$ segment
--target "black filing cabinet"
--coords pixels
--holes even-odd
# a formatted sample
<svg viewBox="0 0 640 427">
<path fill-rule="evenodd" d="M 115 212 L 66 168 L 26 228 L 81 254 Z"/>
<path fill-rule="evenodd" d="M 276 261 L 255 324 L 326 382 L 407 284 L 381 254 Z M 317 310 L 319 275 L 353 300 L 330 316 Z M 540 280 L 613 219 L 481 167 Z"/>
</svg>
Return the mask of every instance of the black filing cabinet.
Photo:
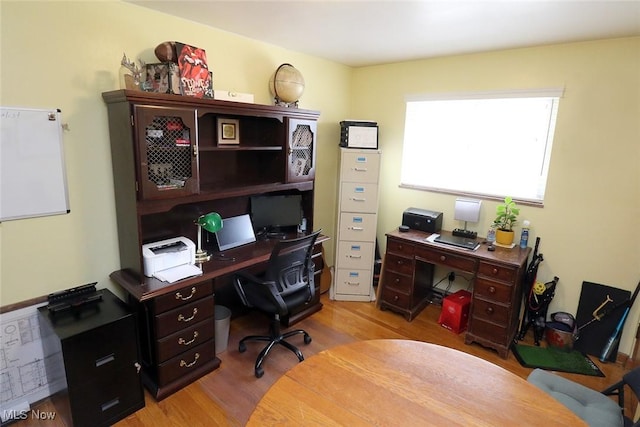
<svg viewBox="0 0 640 427">
<path fill-rule="evenodd" d="M 54 363 L 47 367 L 47 376 L 60 377 L 63 368 L 67 387 L 52 398 L 57 410 L 62 417 L 68 418 L 75 427 L 90 426 L 108 426 L 144 407 L 144 396 L 139 372 L 137 334 L 135 317 L 126 304 L 108 290 L 103 288 L 97 292 L 103 297 L 100 301 L 85 307 L 81 307 L 54 315 L 45 307 L 39 308 L 43 340 L 49 347 L 48 352 L 61 353 L 61 363 Z M 44 339 L 52 334 L 53 339 Z"/>
</svg>

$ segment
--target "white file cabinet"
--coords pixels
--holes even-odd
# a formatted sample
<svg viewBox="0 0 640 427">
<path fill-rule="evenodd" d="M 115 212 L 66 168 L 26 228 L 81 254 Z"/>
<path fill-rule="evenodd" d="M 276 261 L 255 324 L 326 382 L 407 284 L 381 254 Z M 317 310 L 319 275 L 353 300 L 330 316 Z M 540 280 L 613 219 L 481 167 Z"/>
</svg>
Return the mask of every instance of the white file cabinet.
<svg viewBox="0 0 640 427">
<path fill-rule="evenodd" d="M 379 150 L 368 150 L 341 148 L 341 154 L 339 189 L 338 222 L 336 245 L 335 280 L 330 294 L 334 300 L 355 301 L 375 301 L 375 293 L 373 287 L 374 265 L 378 202 L 378 184 L 381 154 Z"/>
</svg>

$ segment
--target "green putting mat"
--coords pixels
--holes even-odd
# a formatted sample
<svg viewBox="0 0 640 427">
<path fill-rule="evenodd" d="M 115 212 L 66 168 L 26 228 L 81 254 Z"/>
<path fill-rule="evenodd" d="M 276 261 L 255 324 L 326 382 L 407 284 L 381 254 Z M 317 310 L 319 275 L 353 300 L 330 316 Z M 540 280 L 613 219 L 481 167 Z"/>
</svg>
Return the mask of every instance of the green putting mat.
<svg viewBox="0 0 640 427">
<path fill-rule="evenodd" d="M 515 356 L 521 365 L 530 368 L 538 368 L 555 371 L 603 377 L 605 376 L 595 363 L 587 356 L 578 351 L 574 350 L 570 352 L 564 351 L 550 347 L 546 348 L 542 347 L 514 344 L 512 350 Z"/>
</svg>

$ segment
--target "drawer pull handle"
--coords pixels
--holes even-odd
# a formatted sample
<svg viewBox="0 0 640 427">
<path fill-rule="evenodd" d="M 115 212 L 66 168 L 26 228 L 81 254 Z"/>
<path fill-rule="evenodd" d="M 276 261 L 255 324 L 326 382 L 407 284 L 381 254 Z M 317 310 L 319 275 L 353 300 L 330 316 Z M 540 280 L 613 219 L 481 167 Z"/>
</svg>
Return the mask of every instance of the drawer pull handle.
<svg viewBox="0 0 640 427">
<path fill-rule="evenodd" d="M 353 197 L 350 199 L 356 202 L 364 202 L 367 200 L 364 198 L 357 198 Z"/>
<path fill-rule="evenodd" d="M 116 406 L 120 403 L 118 397 L 117 397 L 112 400 L 101 405 L 101 411 L 104 412 Z"/>
<path fill-rule="evenodd" d="M 136 373 L 139 374 L 141 369 L 141 365 L 137 362 L 136 363 L 135 361 L 134 366 L 136 369 Z"/>
<path fill-rule="evenodd" d="M 399 300 L 399 296 L 398 295 L 394 295 L 393 299 L 394 301 L 398 301 Z"/>
<path fill-rule="evenodd" d="M 188 363 L 183 360 L 180 361 L 180 367 L 187 367 L 187 368 L 191 367 L 196 363 L 200 356 L 199 353 L 195 353 L 194 358 L 194 360 L 190 363 Z"/>
<path fill-rule="evenodd" d="M 401 283 L 400 282 L 400 279 L 398 278 L 397 278 L 393 281 L 397 284 Z"/>
<path fill-rule="evenodd" d="M 497 289 L 493 286 L 489 286 L 488 290 L 490 292 L 488 293 L 495 294 L 496 290 Z"/>
<path fill-rule="evenodd" d="M 403 250 L 403 245 L 399 244 L 401 245 L 398 245 L 398 249 L 401 251 Z"/>
<path fill-rule="evenodd" d="M 178 344 L 181 345 L 188 346 L 194 342 L 198 336 L 199 335 L 197 331 L 194 331 L 192 339 L 188 341 L 184 340 L 181 336 L 178 340 Z"/>
<path fill-rule="evenodd" d="M 356 256 L 352 255 L 348 255 L 349 258 L 354 259 L 360 259 L 363 257 L 360 255 Z"/>
<path fill-rule="evenodd" d="M 178 321 L 187 322 L 189 322 L 194 319 L 198 311 L 196 307 L 195 309 L 194 307 L 192 316 L 188 318 L 186 318 L 181 314 L 178 315 Z"/>
<path fill-rule="evenodd" d="M 351 282 L 347 281 L 347 283 L 346 281 L 347 285 L 352 286 L 358 286 L 361 284 L 358 282 Z"/>
<path fill-rule="evenodd" d="M 101 358 L 100 358 L 95 361 L 95 366 L 98 367 L 102 366 L 115 360 L 115 357 L 113 353 Z"/>
<path fill-rule="evenodd" d="M 494 313 L 494 308 L 492 307 L 487 307 L 486 309 L 486 313 L 490 315 Z"/>
<path fill-rule="evenodd" d="M 446 256 L 442 255 L 440 257 L 440 261 L 444 261 L 446 260 Z"/>
<path fill-rule="evenodd" d="M 493 274 L 496 275 L 498 274 L 498 269 L 496 268 L 495 267 L 492 271 Z"/>
<path fill-rule="evenodd" d="M 190 299 L 195 295 L 196 291 L 196 287 L 192 287 L 190 296 L 184 297 L 183 297 L 180 292 L 176 292 L 175 296 L 177 300 L 180 300 L 185 301 Z"/>
<path fill-rule="evenodd" d="M 369 169 L 365 168 L 357 168 L 357 167 L 353 169 L 354 171 L 359 172 L 365 172 Z"/>
<path fill-rule="evenodd" d="M 363 229 L 363 227 L 347 227 L 351 230 L 358 231 L 362 231 Z"/>
</svg>

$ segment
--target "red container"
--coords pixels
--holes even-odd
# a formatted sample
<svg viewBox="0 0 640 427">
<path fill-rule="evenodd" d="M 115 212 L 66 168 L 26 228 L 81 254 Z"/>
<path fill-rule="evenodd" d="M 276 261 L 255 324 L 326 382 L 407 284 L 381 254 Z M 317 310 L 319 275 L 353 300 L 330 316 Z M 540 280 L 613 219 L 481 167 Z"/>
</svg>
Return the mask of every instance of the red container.
<svg viewBox="0 0 640 427">
<path fill-rule="evenodd" d="M 444 298 L 443 301 L 442 310 L 438 322 L 442 326 L 457 334 L 461 333 L 462 331 L 466 330 L 468 321 L 469 310 L 471 299 L 471 293 L 465 290 L 460 290 Z"/>
</svg>

